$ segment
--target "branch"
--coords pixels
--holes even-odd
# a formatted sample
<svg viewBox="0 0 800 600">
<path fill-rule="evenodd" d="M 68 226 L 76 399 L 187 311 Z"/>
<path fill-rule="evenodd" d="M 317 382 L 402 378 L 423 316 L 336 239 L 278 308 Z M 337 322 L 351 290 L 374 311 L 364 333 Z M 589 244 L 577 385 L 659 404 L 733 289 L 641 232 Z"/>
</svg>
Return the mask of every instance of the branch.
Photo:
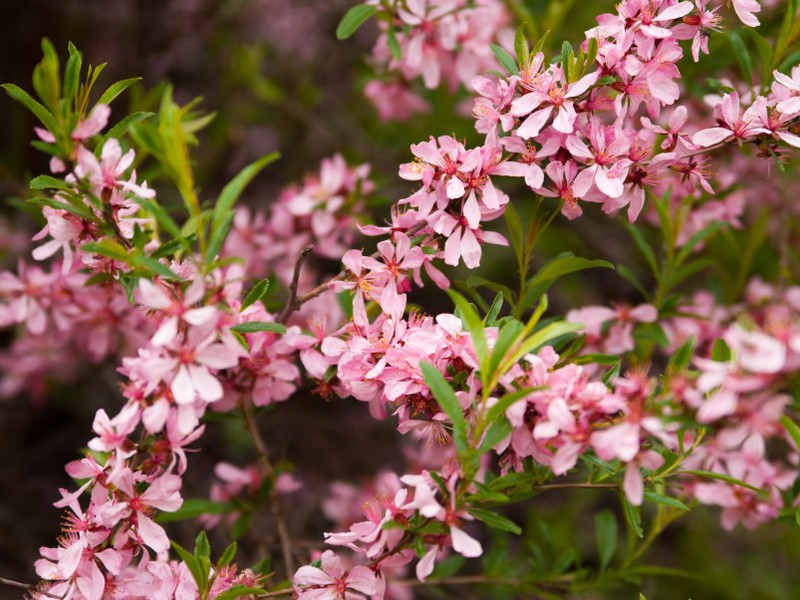
<svg viewBox="0 0 800 600">
<path fill-rule="evenodd" d="M 59 596 L 48 592 L 37 589 L 37 586 L 16 581 L 0 577 L 0 583 L 12 587 L 20 588 L 34 593 L 52 598 L 59 600 L 63 600 L 63 596 Z"/>
<path fill-rule="evenodd" d="M 291 581 L 294 571 L 294 566 L 290 536 L 285 522 L 281 497 L 275 485 L 276 479 L 275 471 L 269 459 L 267 448 L 263 438 L 254 420 L 251 408 L 249 403 L 241 407 L 246 427 L 251 436 L 263 469 L 272 482 L 270 493 L 273 514 L 280 543 L 287 579 Z"/>
<path fill-rule="evenodd" d="M 333 282 L 341 280 L 346 276 L 347 270 L 342 270 L 338 274 L 297 298 L 295 303 L 297 308 L 306 302 L 324 293 L 330 286 Z M 428 223 L 423 221 L 406 231 L 405 234 L 410 237 L 422 230 Z M 376 251 L 369 257 L 379 259 L 380 253 Z"/>
<path fill-rule="evenodd" d="M 285 306 L 278 318 L 276 322 L 284 324 L 288 321 L 289 317 L 302 305 L 302 302 L 298 302 L 297 295 L 297 290 L 299 283 L 299 279 L 303 264 L 307 256 L 313 249 L 313 245 L 307 245 L 300 253 L 295 263 L 293 275 L 289 288 L 289 297 Z"/>
</svg>

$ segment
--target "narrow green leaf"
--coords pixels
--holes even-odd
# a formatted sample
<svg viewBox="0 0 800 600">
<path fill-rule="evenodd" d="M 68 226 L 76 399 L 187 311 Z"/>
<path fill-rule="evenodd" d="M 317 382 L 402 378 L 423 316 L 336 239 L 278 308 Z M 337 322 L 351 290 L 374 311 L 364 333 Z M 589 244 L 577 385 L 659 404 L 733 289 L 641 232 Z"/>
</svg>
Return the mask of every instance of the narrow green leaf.
<svg viewBox="0 0 800 600">
<path fill-rule="evenodd" d="M 478 360 L 481 365 L 486 365 L 488 357 L 488 347 L 485 335 L 484 325 L 473 306 L 461 295 L 452 290 L 446 291 L 455 304 L 459 312 L 461 319 L 472 338 Z"/>
<path fill-rule="evenodd" d="M 150 199 L 137 198 L 136 202 L 144 209 L 151 213 L 157 224 L 174 238 L 179 239 L 183 238 L 179 226 L 158 203 Z"/>
<path fill-rule="evenodd" d="M 204 514 L 223 514 L 230 511 L 230 507 L 225 503 L 212 501 L 205 499 L 185 499 L 180 508 L 174 512 L 160 512 L 155 520 L 160 523 L 172 522 L 192 519 Z"/>
<path fill-rule="evenodd" d="M 197 558 L 183 548 L 175 542 L 171 541 L 172 548 L 173 548 L 183 562 L 185 563 L 200 591 L 205 591 L 206 574 L 204 574 L 200 563 Z"/>
<path fill-rule="evenodd" d="M 345 40 L 354 34 L 376 11 L 376 7 L 372 5 L 359 4 L 350 8 L 340 22 L 336 30 L 336 37 L 340 40 Z"/>
<path fill-rule="evenodd" d="M 63 83 L 64 87 L 63 95 L 66 100 L 71 101 L 78 89 L 79 85 L 80 75 L 82 67 L 82 55 L 76 50 L 71 52 L 65 67 Z"/>
<path fill-rule="evenodd" d="M 484 321 L 487 326 L 493 326 L 496 322 L 499 314 L 502 309 L 504 297 L 502 292 L 498 292 L 490 308 Z"/>
<path fill-rule="evenodd" d="M 131 126 L 137 123 L 155 116 L 155 113 L 149 112 L 144 112 L 140 111 L 127 115 L 115 125 L 103 136 L 102 141 L 98 146 L 102 147 L 107 140 L 112 139 L 120 139 L 126 134 Z"/>
<path fill-rule="evenodd" d="M 670 358 L 668 370 L 681 370 L 686 368 L 690 364 L 696 344 L 696 340 L 694 337 L 690 337 L 672 355 Z"/>
<path fill-rule="evenodd" d="M 562 256 L 556 258 L 549 262 L 541 269 L 537 273 L 529 283 L 534 285 L 546 282 L 551 282 L 565 275 L 584 270 L 595 268 L 599 268 L 614 269 L 614 265 L 608 261 L 602 260 L 593 260 L 572 256 Z"/>
<path fill-rule="evenodd" d="M 223 216 L 220 222 L 216 224 L 212 224 L 211 234 L 206 254 L 206 262 L 211 263 L 218 257 L 232 225 L 236 213 L 232 210 Z"/>
<path fill-rule="evenodd" d="M 270 279 L 263 279 L 256 283 L 245 298 L 240 309 L 240 312 L 244 310 L 262 298 L 268 290 L 270 285 Z"/>
<path fill-rule="evenodd" d="M 683 470 L 678 473 L 693 475 L 699 477 L 723 481 L 735 485 L 749 489 L 764 497 L 770 496 L 767 492 L 759 488 L 737 479 L 730 476 L 714 472 L 699 470 Z"/>
<path fill-rule="evenodd" d="M 237 550 L 237 544 L 234 540 L 225 550 L 220 558 L 217 563 L 217 568 L 222 567 L 227 565 L 231 563 L 235 557 Z"/>
<path fill-rule="evenodd" d="M 641 523 L 641 515 L 638 508 L 632 505 L 627 499 L 624 494 L 620 495 L 623 508 L 623 512 L 631 532 L 638 538 L 643 538 L 644 534 Z"/>
<path fill-rule="evenodd" d="M 109 240 L 102 240 L 98 242 L 90 242 L 85 244 L 81 247 L 82 251 L 92 253 L 99 254 L 117 260 L 124 262 L 128 262 L 131 258 L 127 250 L 122 246 L 116 242 Z"/>
<path fill-rule="evenodd" d="M 222 226 L 223 222 L 246 187 L 266 166 L 277 160 L 281 156 L 277 153 L 271 153 L 261 158 L 242 169 L 223 189 L 215 204 L 211 224 L 213 234 L 215 230 Z"/>
<path fill-rule="evenodd" d="M 402 54 L 401 47 L 398 40 L 394 26 L 390 26 L 387 31 L 387 46 L 393 58 L 397 61 L 402 61 Z"/>
<path fill-rule="evenodd" d="M 135 83 L 141 80 L 141 77 L 136 77 L 118 81 L 107 88 L 98 101 L 99 104 L 109 104 L 118 96 L 129 87 Z"/>
<path fill-rule="evenodd" d="M 753 66 L 752 59 L 746 45 L 737 31 L 730 31 L 726 34 L 730 42 L 744 77 L 747 82 L 753 82 Z"/>
<path fill-rule="evenodd" d="M 199 559 L 202 558 L 210 559 L 211 552 L 209 543 L 206 532 L 202 529 L 197 536 L 195 541 L 194 556 Z"/>
<path fill-rule="evenodd" d="M 522 23 L 516 31 L 514 41 L 514 46 L 517 62 L 523 69 L 527 68 L 530 60 L 530 49 L 526 38 L 525 31 L 528 23 Z"/>
<path fill-rule="evenodd" d="M 281 334 L 286 332 L 286 326 L 280 323 L 260 322 L 247 322 L 230 327 L 230 330 L 235 332 L 242 333 L 268 332 L 281 333 Z"/>
<path fill-rule="evenodd" d="M 711 360 L 718 362 L 727 362 L 731 360 L 732 356 L 732 351 L 723 338 L 719 338 L 714 341 L 711 353 Z"/>
<path fill-rule="evenodd" d="M 792 418 L 787 415 L 783 415 L 780 420 L 782 425 L 790 436 L 794 443 L 796 448 L 800 449 L 800 427 L 796 424 Z"/>
<path fill-rule="evenodd" d="M 266 590 L 262 588 L 254 588 L 243 585 L 236 585 L 218 595 L 214 596 L 214 600 L 230 600 L 244 596 L 259 597 L 264 594 L 266 594 Z"/>
<path fill-rule="evenodd" d="M 486 413 L 486 422 L 493 422 L 504 413 L 512 405 L 518 401 L 534 392 L 541 390 L 541 387 L 532 387 L 528 388 L 522 388 L 506 394 L 499 399 Z"/>
<path fill-rule="evenodd" d="M 467 510 L 471 515 L 484 522 L 492 528 L 520 535 L 522 532 L 521 528 L 512 521 L 498 514 L 486 510 L 475 508 L 471 508 Z"/>
<path fill-rule="evenodd" d="M 513 432 L 513 428 L 507 418 L 503 417 L 492 422 L 487 431 L 481 443 L 481 452 L 489 452 L 492 448 L 505 439 Z"/>
<path fill-rule="evenodd" d="M 148 256 L 135 256 L 133 259 L 133 263 L 137 266 L 145 268 L 151 271 L 155 274 L 167 279 L 180 281 L 182 279 L 174 273 L 171 269 L 156 259 Z"/>
<path fill-rule="evenodd" d="M 625 226 L 638 248 L 645 258 L 653 273 L 658 275 L 659 271 L 658 262 L 655 253 L 649 244 L 645 239 L 641 231 L 637 228 L 625 222 Z"/>
<path fill-rule="evenodd" d="M 430 363 L 424 361 L 419 364 L 426 383 L 445 414 L 449 417 L 453 424 L 453 435 L 455 446 L 460 456 L 467 452 L 467 434 L 466 421 L 460 404 L 453 390 L 440 371 Z"/>
<path fill-rule="evenodd" d="M 715 221 L 708 226 L 697 232 L 688 239 L 677 256 L 677 264 L 681 264 L 695 251 L 696 247 L 722 228 L 726 226 L 725 221 Z"/>
<path fill-rule="evenodd" d="M 686 511 L 690 510 L 689 506 L 674 498 L 666 496 L 650 491 L 644 491 L 644 499 L 648 501 L 680 509 Z"/>
<path fill-rule="evenodd" d="M 600 560 L 601 571 L 605 571 L 610 563 L 616 551 L 618 534 L 617 523 L 614 514 L 608 509 L 604 509 L 595 516 L 596 541 Z"/>
<path fill-rule="evenodd" d="M 499 62 L 509 74 L 515 75 L 519 72 L 514 58 L 504 49 L 500 46 L 492 43 L 491 48 L 493 53 Z"/>
<path fill-rule="evenodd" d="M 14 84 L 2 84 L 3 90 L 4 88 L 10 97 L 27 107 L 49 131 L 55 133 L 59 127 L 56 120 L 50 112 L 41 104 L 35 100 L 26 92 Z"/>
<path fill-rule="evenodd" d="M 56 189 L 61 190 L 74 191 L 73 187 L 62 179 L 58 179 L 54 177 L 46 175 L 39 175 L 31 180 L 28 187 L 32 190 L 45 190 Z"/>
</svg>

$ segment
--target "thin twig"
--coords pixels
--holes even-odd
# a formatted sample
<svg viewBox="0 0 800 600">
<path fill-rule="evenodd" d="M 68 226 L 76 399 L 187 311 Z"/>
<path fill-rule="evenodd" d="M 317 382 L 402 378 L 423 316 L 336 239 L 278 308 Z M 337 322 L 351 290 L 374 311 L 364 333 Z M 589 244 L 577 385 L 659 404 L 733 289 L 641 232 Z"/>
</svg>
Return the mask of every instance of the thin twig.
<svg viewBox="0 0 800 600">
<path fill-rule="evenodd" d="M 246 427 L 253 441 L 263 469 L 272 482 L 270 494 L 275 522 L 283 558 L 287 579 L 291 580 L 294 572 L 294 563 L 292 553 L 291 539 L 285 522 L 282 501 L 276 486 L 276 476 L 275 471 L 269 459 L 267 448 L 263 438 L 254 420 L 250 405 L 244 405 L 242 411 Z"/>
<path fill-rule="evenodd" d="M 341 272 L 307 292 L 298 296 L 295 303 L 297 307 L 327 291 L 333 282 L 341 280 L 345 278 L 347 274 L 347 270 L 342 270 Z M 427 222 L 422 222 L 417 224 L 404 233 L 408 236 L 411 237 L 427 226 Z M 369 257 L 374 258 L 379 258 L 380 252 L 375 252 Z"/>
<path fill-rule="evenodd" d="M 31 592 L 59 600 L 63 600 L 63 596 L 59 596 L 48 592 L 37 589 L 37 586 L 16 581 L 0 577 L 0 583 L 9 586 L 18 588 L 25 589 Z"/>
<path fill-rule="evenodd" d="M 279 323 L 286 323 L 290 317 L 300 306 L 297 300 L 297 290 L 299 283 L 299 279 L 303 264 L 307 256 L 313 249 L 313 245 L 307 245 L 300 253 L 295 263 L 293 274 L 289 289 L 289 297 L 285 306 L 278 318 Z"/>
</svg>

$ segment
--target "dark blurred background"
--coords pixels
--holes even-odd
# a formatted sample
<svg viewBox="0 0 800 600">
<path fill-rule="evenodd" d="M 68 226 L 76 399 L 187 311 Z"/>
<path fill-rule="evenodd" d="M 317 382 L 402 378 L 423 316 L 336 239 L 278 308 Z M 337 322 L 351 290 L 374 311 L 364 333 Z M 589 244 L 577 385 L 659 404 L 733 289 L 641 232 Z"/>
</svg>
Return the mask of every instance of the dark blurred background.
<svg viewBox="0 0 800 600">
<path fill-rule="evenodd" d="M 70 40 L 83 52 L 85 63 L 109 63 L 101 83 L 141 75 L 142 84 L 116 102 L 111 122 L 125 114 L 125 103 L 140 107 L 153 103 L 152 93 L 164 79 L 172 83 L 179 103 L 203 96 L 202 109 L 217 113 L 194 156 L 199 185 L 209 199 L 245 164 L 273 149 L 284 155 L 251 189 L 247 201 L 263 210 L 284 185 L 317 168 L 320 159 L 340 151 L 353 162 L 371 162 L 379 188 L 373 209 L 376 220 L 387 212 L 389 199 L 407 195 L 410 188 L 396 177 L 397 164 L 409 160 L 408 145 L 432 135 L 455 134 L 475 143 L 478 139 L 462 106 L 467 94 L 430 93 L 434 111 L 405 124 L 382 124 L 359 90 L 370 74 L 365 59 L 377 32 L 370 24 L 347 42 L 337 42 L 333 30 L 353 0 L 3 0 L 0 27 L 0 79 L 30 90 L 30 73 L 41 56 L 40 39 L 46 35 L 63 55 Z M 117 402 L 115 365 L 74 372 L 75 384 L 53 389 L 46 399 L 36 402 L 23 396 L 0 402 L 0 576 L 33 583 L 39 545 L 53 545 L 58 534 L 57 488 L 70 486 L 62 464 L 77 457 L 97 407 L 113 408 Z M 800 535 L 796 526 L 776 523 L 754 532 L 722 532 L 715 510 L 699 509 L 668 530 L 644 562 L 692 571 L 697 578 L 646 577 L 641 587 L 650 600 L 800 599 Z M 297 531 L 324 531 L 329 525 L 315 508 L 328 480 L 339 478 L 355 482 L 371 477 L 384 464 L 401 471 L 403 462 L 391 422 L 372 422 L 363 404 L 348 400 L 324 402 L 308 393 L 260 416 L 266 439 L 274 453 L 293 461 L 307 491 L 295 496 L 289 524 Z M 580 491 L 560 496 L 543 496 L 516 510 L 515 519 L 529 525 L 518 553 L 526 553 L 526 542 L 545 543 L 549 534 L 554 557 L 575 546 L 590 565 L 594 559 L 593 516 L 600 507 L 617 507 L 616 497 Z M 0 197 L 24 198 L 29 176 L 46 172 L 46 159 L 30 146 L 34 121 L 26 111 L 2 94 L 0 98 Z M 568 225 L 563 219 L 542 243 L 542 260 L 568 248 L 581 256 L 633 263 L 625 230 L 591 209 L 587 218 Z M 210 423 L 202 453 L 192 455 L 185 497 L 202 497 L 207 494 L 212 466 L 222 458 L 241 465 L 253 460 L 253 454 L 235 423 Z M 640 301 L 629 284 L 606 273 L 589 272 L 558 285 L 550 298 L 555 311 L 611 300 Z M 565 35 L 577 41 L 596 15 L 612 5 L 611 1 L 571 2 L 556 46 Z M 21 248 L 38 224 L 5 202 L 0 210 L 6 223 L 0 231 Z M 487 269 L 513 282 L 515 267 L 505 250 L 491 250 Z M 636 583 L 576 597 L 597 598 L 637 598 L 639 587 Z M 271 547 L 254 542 L 242 544 L 243 556 L 255 559 Z M 197 527 L 190 523 L 170 530 L 187 544 Z M 447 309 L 448 303 L 434 290 L 428 290 L 427 305 Z M 216 549 L 227 544 L 225 528 L 219 528 L 212 538 Z M 478 592 L 455 588 L 441 593 L 473 598 Z M 20 597 L 15 590 L 0 587 L 0 599 Z M 14 252 L 7 250 L 2 268 L 14 268 Z M 531 1 L 532 10 L 548 3 Z"/>
</svg>

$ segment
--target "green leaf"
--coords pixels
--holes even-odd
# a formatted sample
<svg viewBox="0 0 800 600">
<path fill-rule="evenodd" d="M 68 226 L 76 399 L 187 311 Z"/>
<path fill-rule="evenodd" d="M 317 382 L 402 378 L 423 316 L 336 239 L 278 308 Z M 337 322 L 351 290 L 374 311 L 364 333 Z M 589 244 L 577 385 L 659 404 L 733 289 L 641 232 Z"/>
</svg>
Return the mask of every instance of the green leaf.
<svg viewBox="0 0 800 600">
<path fill-rule="evenodd" d="M 681 370 L 685 368 L 690 364 L 692 356 L 693 356 L 696 343 L 696 339 L 694 337 L 690 337 L 670 357 L 668 370 Z"/>
<path fill-rule="evenodd" d="M 3 84 L 2 86 L 6 91 L 10 97 L 26 106 L 50 132 L 54 133 L 58 130 L 58 125 L 56 120 L 50 112 L 41 104 L 34 99 L 26 92 L 14 84 Z"/>
<path fill-rule="evenodd" d="M 402 53 L 401 49 L 396 33 L 394 26 L 390 26 L 387 31 L 387 46 L 393 58 L 397 61 L 402 61 Z"/>
<path fill-rule="evenodd" d="M 221 227 L 226 218 L 231 212 L 235 203 L 249 183 L 267 166 L 278 159 L 280 157 L 279 153 L 272 153 L 262 157 L 244 168 L 224 187 L 214 206 L 211 223 L 211 232 L 213 236 L 215 230 Z"/>
<path fill-rule="evenodd" d="M 711 360 L 718 362 L 727 362 L 731 360 L 732 356 L 732 351 L 723 338 L 719 338 L 714 341 L 711 353 Z"/>
<path fill-rule="evenodd" d="M 505 321 L 499 332 L 489 361 L 488 372 L 494 376 L 498 368 L 507 354 L 515 345 L 519 343 L 524 333 L 524 328 L 523 324 L 515 320 Z"/>
<path fill-rule="evenodd" d="M 502 292 L 498 292 L 490 308 L 484 321 L 487 326 L 492 326 L 496 323 L 498 315 L 502 309 L 504 297 Z"/>
<path fill-rule="evenodd" d="M 504 49 L 500 46 L 495 44 L 491 44 L 491 48 L 493 53 L 499 62 L 509 74 L 515 75 L 519 72 L 514 58 Z"/>
<path fill-rule="evenodd" d="M 211 552 L 209 543 L 206 532 L 202 529 L 197 536 L 195 542 L 194 556 L 199 559 L 202 558 L 210 559 Z"/>
<path fill-rule="evenodd" d="M 623 494 L 620 495 L 623 508 L 623 512 L 630 530 L 637 538 L 643 538 L 644 534 L 641 523 L 641 516 L 638 507 L 633 506 Z"/>
<path fill-rule="evenodd" d="M 127 115 L 114 126 L 103 136 L 102 143 L 98 144 L 99 148 L 103 146 L 105 141 L 112 139 L 120 139 L 126 134 L 131 126 L 137 123 L 155 116 L 155 113 L 149 112 L 142 112 L 140 111 Z"/>
<path fill-rule="evenodd" d="M 506 410 L 512 405 L 518 401 L 534 392 L 538 391 L 545 388 L 539 387 L 532 387 L 528 388 L 522 388 L 506 394 L 499 399 L 486 413 L 486 422 L 492 422 L 505 413 Z"/>
<path fill-rule="evenodd" d="M 90 242 L 85 244 L 81 247 L 82 251 L 97 254 L 127 263 L 131 258 L 127 250 L 118 243 L 111 240 L 102 240 L 98 242 Z"/>
<path fill-rule="evenodd" d="M 246 596 L 253 596 L 258 597 L 261 595 L 266 593 L 266 590 L 262 588 L 253 588 L 243 585 L 236 585 L 218 595 L 214 596 L 214 600 L 229 600 Z"/>
<path fill-rule="evenodd" d="M 645 258 L 652 271 L 657 276 L 659 272 L 658 262 L 655 253 L 644 237 L 641 231 L 637 228 L 625 222 L 625 226 L 638 248 Z"/>
<path fill-rule="evenodd" d="M 63 81 L 64 85 L 63 95 L 66 100 L 71 100 L 77 91 L 79 86 L 80 75 L 82 67 L 82 56 L 70 43 L 70 55 L 65 68 Z"/>
<path fill-rule="evenodd" d="M 508 420 L 504 416 L 493 421 L 489 427 L 481 443 L 481 452 L 487 452 L 490 450 L 500 442 L 508 437 L 513 432 L 513 428 Z"/>
<path fill-rule="evenodd" d="M 455 446 L 460 456 L 467 452 L 467 434 L 466 421 L 460 404 L 453 390 L 442 374 L 435 366 L 428 362 L 422 361 L 420 365 L 426 383 L 445 414 L 449 417 L 453 424 L 453 435 Z"/>
<path fill-rule="evenodd" d="M 514 41 L 514 46 L 517 62 L 523 69 L 527 68 L 530 60 L 530 49 L 525 34 L 527 23 L 522 23 L 516 31 Z"/>
<path fill-rule="evenodd" d="M 336 37 L 340 40 L 345 40 L 354 34 L 376 11 L 376 6 L 361 4 L 350 8 L 340 22 L 336 30 Z"/>
<path fill-rule="evenodd" d="M 602 260 L 593 260 L 572 256 L 561 256 L 554 259 L 549 262 L 541 269 L 537 273 L 529 283 L 534 285 L 546 282 L 551 282 L 565 275 L 588 269 L 599 268 L 614 269 L 614 265 L 608 261 Z"/>
<path fill-rule="evenodd" d="M 46 175 L 39 175 L 31 180 L 28 187 L 32 190 L 46 190 L 55 189 L 69 191 L 73 191 L 74 188 L 61 179 Z"/>
<path fill-rule="evenodd" d="M 488 358 L 488 347 L 485 335 L 484 326 L 483 322 L 478 315 L 475 309 L 463 296 L 452 290 L 447 291 L 459 311 L 459 316 L 464 324 L 465 328 L 469 331 L 474 345 L 477 358 L 482 367 L 485 366 Z"/>
<path fill-rule="evenodd" d="M 768 497 L 769 495 L 766 491 L 730 476 L 714 472 L 698 470 L 682 470 L 678 473 L 693 475 L 699 477 L 723 481 L 735 485 L 749 489 L 764 497 Z"/>
<path fill-rule="evenodd" d="M 616 519 L 614 515 L 608 508 L 595 515 L 596 540 L 600 562 L 601 571 L 605 571 L 610 563 L 616 551 L 618 534 Z"/>
<path fill-rule="evenodd" d="M 157 224 L 174 238 L 178 239 L 182 239 L 182 235 L 178 225 L 158 203 L 150 199 L 137 198 L 136 202 L 144 209 L 151 213 Z"/>
<path fill-rule="evenodd" d="M 157 259 L 147 256 L 135 256 L 133 259 L 133 264 L 140 267 L 146 268 L 155 274 L 167 279 L 179 281 L 181 278 L 176 275 L 172 270 Z"/>
<path fill-rule="evenodd" d="M 225 503 L 217 502 L 205 499 L 185 499 L 180 508 L 174 512 L 160 512 L 156 518 L 156 522 L 163 523 L 192 519 L 204 514 L 223 514 L 230 511 L 230 507 Z"/>
<path fill-rule="evenodd" d="M 780 420 L 782 425 L 790 436 L 794 443 L 796 448 L 800 449 L 800 427 L 796 424 L 792 418 L 787 415 L 783 415 Z"/>
<path fill-rule="evenodd" d="M 644 499 L 648 501 L 680 509 L 686 511 L 690 510 L 689 506 L 674 498 L 666 496 L 650 491 L 644 491 Z"/>
<path fill-rule="evenodd" d="M 207 263 L 212 263 L 218 256 L 226 239 L 232 225 L 236 213 L 232 210 L 223 216 L 221 222 L 212 226 L 211 235 L 206 254 L 206 259 Z"/>
<path fill-rule="evenodd" d="M 245 298 L 240 309 L 240 312 L 244 310 L 258 301 L 265 295 L 269 288 L 270 284 L 270 279 L 263 279 L 256 283 Z"/>
<path fill-rule="evenodd" d="M 616 264 L 616 272 L 634 286 L 644 298 L 649 298 L 649 294 L 630 268 L 623 264 Z"/>
<path fill-rule="evenodd" d="M 240 333 L 270 332 L 279 333 L 286 333 L 286 326 L 280 323 L 258 322 L 249 322 L 240 324 L 230 327 L 230 330 Z"/>
<path fill-rule="evenodd" d="M 141 80 L 141 77 L 136 77 L 118 81 L 107 88 L 98 101 L 99 104 L 109 104 L 120 94 L 133 84 Z"/>
<path fill-rule="evenodd" d="M 198 587 L 198 590 L 202 593 L 205 589 L 205 585 L 207 581 L 207 574 L 204 573 L 200 563 L 197 558 L 183 548 L 175 542 L 171 541 L 172 548 L 173 548 L 180 558 L 186 565 Z"/>
<path fill-rule="evenodd" d="M 722 228 L 726 226 L 726 223 L 722 221 L 716 221 L 691 236 L 683 246 L 677 257 L 677 263 L 682 264 L 694 251 L 697 246 Z"/>
<path fill-rule="evenodd" d="M 473 516 L 495 529 L 512 533 L 518 535 L 522 533 L 521 528 L 512 521 L 500 515 L 486 510 L 475 508 L 471 508 L 467 511 Z"/>
<path fill-rule="evenodd" d="M 519 348 L 514 354 L 511 362 L 515 363 L 528 353 L 532 352 L 551 341 L 562 336 L 582 330 L 584 325 L 562 321 L 549 324 L 537 331 L 524 341 Z"/>
<path fill-rule="evenodd" d="M 741 70 L 744 77 L 747 82 L 753 82 L 753 66 L 752 59 L 745 43 L 740 35 L 735 31 L 730 31 L 726 34 L 732 46 Z"/>
<path fill-rule="evenodd" d="M 235 557 L 237 550 L 237 543 L 234 541 L 227 547 L 220 558 L 217 563 L 217 568 L 222 567 L 227 565 L 231 563 Z"/>
</svg>

